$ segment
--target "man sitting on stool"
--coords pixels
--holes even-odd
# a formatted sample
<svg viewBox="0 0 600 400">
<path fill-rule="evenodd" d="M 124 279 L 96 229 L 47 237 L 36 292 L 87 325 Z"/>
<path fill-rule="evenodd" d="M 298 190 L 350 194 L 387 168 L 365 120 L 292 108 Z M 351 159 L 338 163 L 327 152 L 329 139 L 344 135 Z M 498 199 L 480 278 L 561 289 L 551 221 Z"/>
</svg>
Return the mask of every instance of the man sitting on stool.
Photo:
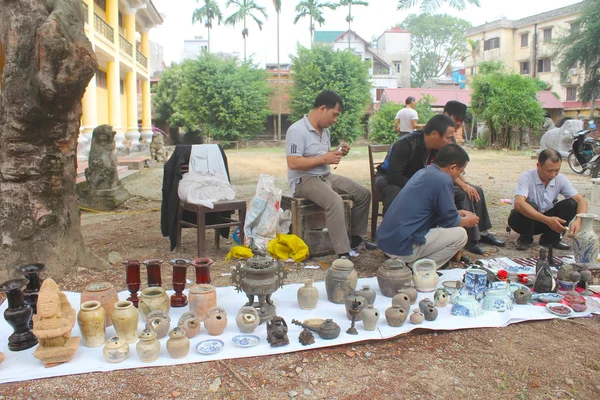
<svg viewBox="0 0 600 400">
<path fill-rule="evenodd" d="M 533 242 L 533 235 L 542 234 L 538 243 L 542 246 L 552 245 L 555 249 L 568 250 L 571 246 L 561 241 L 561 235 L 567 231 L 565 225 L 574 219 L 570 228 L 570 235 L 574 236 L 581 229 L 581 219 L 575 214 L 587 212 L 588 205 L 585 199 L 575 189 L 569 180 L 563 175 L 559 173 L 562 161 L 560 153 L 551 149 L 545 149 L 538 156 L 537 168 L 524 172 L 519 176 L 517 188 L 515 192 L 514 205 L 508 219 L 508 225 L 516 232 L 520 234 L 515 246 L 517 250 L 527 250 Z M 561 201 L 557 201 L 560 193 L 566 198 Z"/>
<path fill-rule="evenodd" d="M 454 201 L 454 181 L 462 174 L 469 160 L 468 153 L 458 145 L 450 144 L 441 149 L 437 154 L 433 164 L 416 172 L 400 192 L 387 211 L 377 231 L 377 244 L 381 250 L 407 263 L 411 263 L 422 258 L 432 259 L 440 269 L 467 243 L 467 234 L 463 227 L 471 227 L 479 224 L 479 218 L 471 212 L 463 210 L 457 211 Z"/>
<path fill-rule="evenodd" d="M 371 196 L 369 189 L 346 177 L 331 173 L 330 164 L 338 165 L 342 157 L 348 154 L 350 147 L 346 144 L 340 145 L 337 149 L 331 150 L 329 127 L 336 122 L 343 109 L 343 102 L 338 94 L 329 90 L 324 90 L 316 97 L 312 110 L 300 120 L 291 125 L 286 134 L 286 151 L 288 171 L 288 179 L 292 193 L 296 196 L 309 199 L 325 211 L 326 225 L 335 252 L 340 256 L 349 257 L 350 250 L 364 244 L 366 248 L 371 250 L 377 248 L 374 244 L 367 242 L 360 236 L 366 232 L 368 224 L 368 218 Z M 351 218 L 351 243 L 348 239 L 343 200 L 339 194 L 349 194 L 353 202 Z"/>
</svg>

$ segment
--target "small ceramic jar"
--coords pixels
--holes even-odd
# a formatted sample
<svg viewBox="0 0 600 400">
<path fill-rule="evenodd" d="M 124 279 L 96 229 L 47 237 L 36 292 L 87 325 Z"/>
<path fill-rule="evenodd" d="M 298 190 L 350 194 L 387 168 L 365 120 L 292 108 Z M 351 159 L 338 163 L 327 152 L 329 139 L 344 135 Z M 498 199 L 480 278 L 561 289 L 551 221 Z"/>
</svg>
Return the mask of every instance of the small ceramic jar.
<svg viewBox="0 0 600 400">
<path fill-rule="evenodd" d="M 138 343 L 136 345 L 136 350 L 140 361 L 148 363 L 153 362 L 157 360 L 160 352 L 161 344 L 157 339 L 156 334 L 153 330 L 146 329 L 140 334 Z"/>
<path fill-rule="evenodd" d="M 410 322 L 415 325 L 421 324 L 424 320 L 425 318 L 423 313 L 421 313 L 419 309 L 415 308 L 410 316 Z"/>
<path fill-rule="evenodd" d="M 418 291 L 413 287 L 415 286 L 406 286 L 399 290 L 398 293 L 403 293 L 407 294 L 410 299 L 411 303 L 411 305 L 415 305 L 418 295 Z"/>
<path fill-rule="evenodd" d="M 525 288 L 522 288 L 515 291 L 514 294 L 515 303 L 519 305 L 523 305 L 528 304 L 531 298 L 531 293 L 529 289 Z"/>
<path fill-rule="evenodd" d="M 434 303 L 429 298 L 425 298 L 419 302 L 419 310 L 423 313 L 425 313 L 425 310 L 430 307 L 434 307 Z"/>
<path fill-rule="evenodd" d="M 299 288 L 297 294 L 297 299 L 299 307 L 304 310 L 312 310 L 316 308 L 319 298 L 319 294 L 318 289 L 313 286 L 313 280 L 305 280 L 305 285 Z"/>
<path fill-rule="evenodd" d="M 165 290 L 161 287 L 148 287 L 141 292 L 138 308 L 143 321 L 145 322 L 148 314 L 153 311 L 162 311 L 168 314 L 170 310 L 170 299 Z"/>
<path fill-rule="evenodd" d="M 103 351 L 104 356 L 107 361 L 113 363 L 118 363 L 124 361 L 127 357 L 129 353 L 129 345 L 126 340 L 121 338 L 117 336 L 113 336 L 105 342 L 105 345 Z"/>
<path fill-rule="evenodd" d="M 157 335 L 157 339 L 161 339 L 165 337 L 169 331 L 170 327 L 171 319 L 167 314 L 162 311 L 156 310 L 158 311 L 153 311 L 147 315 L 146 329 L 150 329 L 154 331 Z"/>
<path fill-rule="evenodd" d="M 359 311 L 355 317 L 355 321 L 362 321 L 362 311 L 367 305 L 367 300 L 363 297 L 358 294 L 358 291 L 355 290 L 347 297 L 345 303 L 347 319 L 352 320 L 352 316 L 350 310 L 353 306 L 354 302 L 356 302 L 356 305 Z"/>
<path fill-rule="evenodd" d="M 411 300 L 407 293 L 401 290 L 399 290 L 397 294 L 392 298 L 392 305 L 400 306 L 400 307 L 405 309 L 406 310 L 410 310 Z"/>
<path fill-rule="evenodd" d="M 398 327 L 402 326 L 407 318 L 408 314 L 406 310 L 398 306 L 393 306 L 386 309 L 385 316 L 389 326 L 394 327 Z"/>
<path fill-rule="evenodd" d="M 362 312 L 363 324 L 365 331 L 375 331 L 377 323 L 380 317 L 379 311 L 372 305 L 368 305 Z"/>
<path fill-rule="evenodd" d="M 236 317 L 236 323 L 238 327 L 242 333 L 252 333 L 257 328 L 260 323 L 260 318 L 257 311 L 254 307 L 246 306 L 240 307 L 240 309 Z"/>
<path fill-rule="evenodd" d="M 436 307 L 432 306 L 427 306 L 423 312 L 425 320 L 429 321 L 433 321 L 437 319 L 438 315 L 438 311 Z"/>
<path fill-rule="evenodd" d="M 375 290 L 370 287 L 369 285 L 363 285 L 361 289 L 357 290 L 357 293 L 361 296 L 365 298 L 367 302 L 367 305 L 374 305 L 374 302 L 376 298 L 376 294 Z"/>
<path fill-rule="evenodd" d="M 82 337 L 82 344 L 86 347 L 97 347 L 102 346 L 105 342 L 105 333 L 106 329 L 105 322 L 105 311 L 102 307 L 99 301 L 92 300 L 81 304 L 81 308 L 77 316 L 77 320 Z"/>
<path fill-rule="evenodd" d="M 201 323 L 195 316 L 192 312 L 185 312 L 180 318 L 178 322 L 178 327 L 185 330 L 187 338 L 192 338 L 196 336 L 200 331 L 201 327 Z"/>
<path fill-rule="evenodd" d="M 417 291 L 422 292 L 433 292 L 436 288 L 439 281 L 439 276 L 437 273 L 437 265 L 433 260 L 427 259 L 422 259 L 417 261 L 412 265 L 413 271 L 413 275 L 412 280 Z"/>
<path fill-rule="evenodd" d="M 446 290 L 443 288 L 437 288 L 434 294 L 434 302 L 435 306 L 440 307 L 445 307 L 448 303 L 448 298 Z"/>
<path fill-rule="evenodd" d="M 227 314 L 224 308 L 217 306 L 209 310 L 204 322 L 206 330 L 210 335 L 215 336 L 222 334 L 227 325 Z"/>
<path fill-rule="evenodd" d="M 117 336 L 126 340 L 129 344 L 137 342 L 137 331 L 139 319 L 138 309 L 136 309 L 131 301 L 120 301 L 115 304 L 112 316 L 112 320 Z"/>
<path fill-rule="evenodd" d="M 169 338 L 167 341 L 167 349 L 169 353 L 172 358 L 183 358 L 187 356 L 190 348 L 190 342 L 186 334 L 185 330 L 178 327 L 175 327 L 169 334 Z"/>
</svg>

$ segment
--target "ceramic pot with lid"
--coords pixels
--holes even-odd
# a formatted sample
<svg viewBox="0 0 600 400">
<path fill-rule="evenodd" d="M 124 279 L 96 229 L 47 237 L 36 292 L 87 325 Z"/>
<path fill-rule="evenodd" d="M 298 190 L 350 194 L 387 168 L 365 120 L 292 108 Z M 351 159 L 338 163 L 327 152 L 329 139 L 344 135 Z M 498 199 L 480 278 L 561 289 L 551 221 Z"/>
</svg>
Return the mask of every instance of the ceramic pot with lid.
<svg viewBox="0 0 600 400">
<path fill-rule="evenodd" d="M 338 304 L 344 304 L 346 299 L 351 292 L 356 289 L 358 276 L 353 263 L 349 259 L 341 258 L 334 261 L 331 266 L 327 270 L 327 274 L 325 279 L 325 283 L 328 300 L 333 303 Z"/>
<path fill-rule="evenodd" d="M 412 265 L 413 271 L 413 282 L 417 291 L 422 292 L 433 292 L 436 288 L 439 281 L 439 276 L 437 273 L 437 266 L 434 260 L 427 259 L 422 259 L 417 261 Z"/>
<path fill-rule="evenodd" d="M 397 291 L 411 286 L 412 276 L 411 270 L 407 267 L 405 263 L 399 260 L 393 259 L 387 259 L 377 271 L 377 279 L 380 290 L 383 296 L 390 297 L 394 296 L 399 292 Z"/>
</svg>

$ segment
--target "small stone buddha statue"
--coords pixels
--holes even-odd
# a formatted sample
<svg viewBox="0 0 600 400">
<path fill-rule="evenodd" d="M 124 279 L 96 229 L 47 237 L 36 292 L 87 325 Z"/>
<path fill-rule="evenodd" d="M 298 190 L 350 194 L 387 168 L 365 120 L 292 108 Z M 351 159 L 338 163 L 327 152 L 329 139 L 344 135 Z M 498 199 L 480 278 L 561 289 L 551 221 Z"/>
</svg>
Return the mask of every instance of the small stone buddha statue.
<svg viewBox="0 0 600 400">
<path fill-rule="evenodd" d="M 33 317 L 33 332 L 38 339 L 39 344 L 34 353 L 34 357 L 41 360 L 46 367 L 54 366 L 71 360 L 75 353 L 80 341 L 80 337 L 71 337 L 71 332 L 74 326 L 76 318 L 76 312 L 70 304 L 65 294 L 60 291 L 56 283 L 51 279 L 45 279 L 39 292 L 37 307 L 37 313 Z"/>
</svg>

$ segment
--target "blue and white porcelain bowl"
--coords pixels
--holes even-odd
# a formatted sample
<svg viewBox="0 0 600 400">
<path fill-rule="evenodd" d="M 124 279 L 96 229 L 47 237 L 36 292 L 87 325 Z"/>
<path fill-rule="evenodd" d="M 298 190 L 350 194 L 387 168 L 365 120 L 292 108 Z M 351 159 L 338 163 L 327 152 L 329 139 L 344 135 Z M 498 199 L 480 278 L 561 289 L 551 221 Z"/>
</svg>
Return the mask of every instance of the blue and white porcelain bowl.
<svg viewBox="0 0 600 400">
<path fill-rule="evenodd" d="M 482 307 L 484 310 L 497 311 L 501 311 L 499 312 L 510 310 L 512 309 L 512 294 L 507 293 L 506 286 L 504 288 L 491 290 L 486 290 L 484 299 L 483 297 Z"/>
<path fill-rule="evenodd" d="M 454 300 L 454 304 L 451 310 L 451 314 L 457 316 L 477 317 L 483 314 L 483 311 L 481 305 L 473 295 L 460 295 Z"/>
<path fill-rule="evenodd" d="M 534 301 L 546 303 L 557 303 L 564 298 L 564 296 L 560 294 L 554 293 L 533 293 L 530 301 Z"/>
<path fill-rule="evenodd" d="M 233 343 L 237 346 L 245 348 L 250 347 L 256 346 L 259 343 L 260 339 L 258 336 L 254 335 L 237 335 L 232 338 Z"/>
<path fill-rule="evenodd" d="M 214 354 L 221 350 L 224 346 L 224 342 L 218 339 L 207 339 L 209 340 L 204 340 L 198 343 L 196 346 L 197 351 L 201 354 L 209 355 Z"/>
</svg>

